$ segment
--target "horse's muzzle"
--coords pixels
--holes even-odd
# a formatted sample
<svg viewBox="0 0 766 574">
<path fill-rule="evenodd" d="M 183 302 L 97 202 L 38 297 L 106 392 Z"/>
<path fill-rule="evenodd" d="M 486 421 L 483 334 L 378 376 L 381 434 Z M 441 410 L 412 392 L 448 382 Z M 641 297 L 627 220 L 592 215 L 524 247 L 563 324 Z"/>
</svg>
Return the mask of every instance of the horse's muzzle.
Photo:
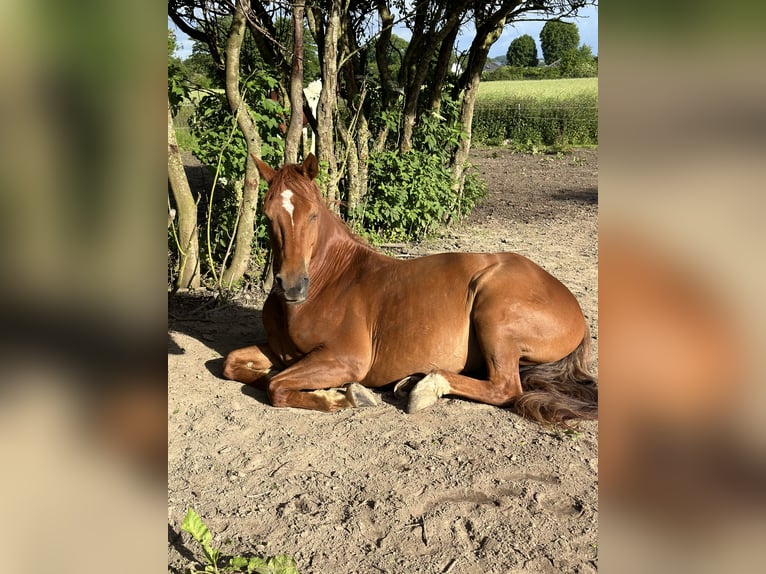
<svg viewBox="0 0 766 574">
<path fill-rule="evenodd" d="M 280 290 L 286 303 L 291 304 L 296 304 L 304 302 L 308 295 L 310 281 L 307 274 L 302 274 L 292 281 L 287 281 L 280 273 L 275 276 L 276 284 Z"/>
</svg>

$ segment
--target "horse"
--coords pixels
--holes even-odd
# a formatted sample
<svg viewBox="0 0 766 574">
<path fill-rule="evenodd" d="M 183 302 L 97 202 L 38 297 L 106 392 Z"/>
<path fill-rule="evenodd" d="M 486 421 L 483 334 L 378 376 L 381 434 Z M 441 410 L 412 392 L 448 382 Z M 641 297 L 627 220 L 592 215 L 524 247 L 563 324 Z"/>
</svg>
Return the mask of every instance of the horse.
<svg viewBox="0 0 766 574">
<path fill-rule="evenodd" d="M 373 389 L 395 384 L 397 395 L 408 392 L 406 411 L 412 413 L 429 407 L 445 394 L 510 409 L 515 413 L 542 424 L 567 426 L 568 419 L 597 419 L 597 379 L 587 371 L 591 337 L 577 298 L 558 280 L 526 257 L 512 253 L 443 253 L 406 260 L 395 259 L 378 252 L 353 233 L 341 219 L 327 207 L 314 180 L 318 174 L 317 158 L 310 153 L 301 164 L 287 164 L 277 171 L 252 155 L 268 188 L 263 204 L 273 254 L 274 284 L 264 304 L 262 318 L 267 340 L 229 353 L 222 364 L 225 378 L 265 388 L 272 406 L 328 411 L 379 404 Z"/>
</svg>

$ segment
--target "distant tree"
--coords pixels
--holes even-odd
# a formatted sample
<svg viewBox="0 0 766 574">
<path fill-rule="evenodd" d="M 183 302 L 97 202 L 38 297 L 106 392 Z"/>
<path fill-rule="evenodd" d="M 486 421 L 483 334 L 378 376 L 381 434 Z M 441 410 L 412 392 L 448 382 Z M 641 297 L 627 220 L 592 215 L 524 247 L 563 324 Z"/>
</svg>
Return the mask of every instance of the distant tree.
<svg viewBox="0 0 766 574">
<path fill-rule="evenodd" d="M 172 29 L 168 28 L 168 57 L 170 58 L 174 56 L 177 49 L 177 40 L 175 32 Z"/>
<path fill-rule="evenodd" d="M 402 58 L 408 47 L 408 41 L 392 33 L 389 42 L 382 46 L 381 51 L 385 54 L 384 58 L 387 64 L 387 70 L 393 78 L 398 77 L 402 62 Z M 367 52 L 367 67 L 372 77 L 376 79 L 380 77 L 377 61 L 377 55 L 375 51 L 371 50 Z"/>
<path fill-rule="evenodd" d="M 194 41 L 191 54 L 184 61 L 188 74 L 188 78 L 191 83 L 207 88 L 213 87 L 220 83 L 219 77 L 220 73 L 214 61 L 209 52 L 207 45 L 198 41 Z"/>
<path fill-rule="evenodd" d="M 183 62 L 175 54 L 178 48 L 177 40 L 175 32 L 172 29 L 168 28 L 168 77 L 170 78 L 183 76 L 186 71 Z"/>
<path fill-rule="evenodd" d="M 564 22 L 559 20 L 552 20 L 547 22 L 543 27 L 540 34 L 540 39 L 545 63 L 549 65 L 562 57 L 565 51 L 577 49 L 580 41 L 579 32 L 576 24 Z"/>
<path fill-rule="evenodd" d="M 584 45 L 577 49 L 568 50 L 562 54 L 560 66 L 561 76 L 570 78 L 587 77 L 592 77 L 597 76 L 597 62 L 593 55 L 590 46 Z"/>
<path fill-rule="evenodd" d="M 506 58 L 509 66 L 530 67 L 534 67 L 538 65 L 538 55 L 536 43 L 530 35 L 525 34 L 513 40 L 510 44 Z"/>
</svg>

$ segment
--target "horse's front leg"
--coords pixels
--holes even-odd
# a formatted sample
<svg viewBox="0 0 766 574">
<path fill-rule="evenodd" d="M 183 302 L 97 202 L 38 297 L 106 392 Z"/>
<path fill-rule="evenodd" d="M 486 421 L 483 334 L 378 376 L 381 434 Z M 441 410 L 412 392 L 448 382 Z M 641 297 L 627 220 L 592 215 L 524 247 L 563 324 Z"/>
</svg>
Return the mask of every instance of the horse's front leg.
<svg viewBox="0 0 766 574">
<path fill-rule="evenodd" d="M 352 407 L 373 406 L 378 404 L 375 394 L 356 382 L 363 378 L 368 368 L 363 361 L 349 356 L 341 357 L 326 349 L 321 349 L 307 355 L 271 379 L 268 385 L 268 395 L 273 406 L 301 408 L 329 412 Z"/>
<path fill-rule="evenodd" d="M 228 379 L 260 387 L 265 389 L 267 384 L 271 378 L 285 367 L 279 358 L 271 349 L 267 343 L 263 342 L 255 345 L 235 350 L 229 353 L 224 360 L 223 369 L 223 376 Z"/>
</svg>

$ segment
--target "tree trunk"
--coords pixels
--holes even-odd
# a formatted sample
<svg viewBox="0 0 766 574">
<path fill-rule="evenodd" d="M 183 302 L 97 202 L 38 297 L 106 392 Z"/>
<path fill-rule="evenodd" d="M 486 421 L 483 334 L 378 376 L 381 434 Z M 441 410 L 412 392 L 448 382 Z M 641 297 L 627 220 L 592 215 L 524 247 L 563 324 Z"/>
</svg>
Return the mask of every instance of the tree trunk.
<svg viewBox="0 0 766 574">
<path fill-rule="evenodd" d="M 481 79 L 481 73 L 485 65 L 490 48 L 500 36 L 506 21 L 504 17 L 498 19 L 493 28 L 489 29 L 480 36 L 476 37 L 471 47 L 467 67 L 461 79 L 465 82 L 460 112 L 460 120 L 463 133 L 454 156 L 451 171 L 452 188 L 457 204 L 461 202 L 464 183 L 464 170 L 470 153 L 473 115 L 476 97 Z"/>
<path fill-rule="evenodd" d="M 318 130 L 317 155 L 320 166 L 327 170 L 327 178 L 319 181 L 330 208 L 338 213 L 338 184 L 337 165 L 335 152 L 334 123 L 337 105 L 338 65 L 338 46 L 340 30 L 340 0 L 331 0 L 329 10 L 327 14 L 327 24 L 323 34 L 317 40 L 322 55 L 321 64 L 322 88 L 317 109 L 317 126 Z"/>
<path fill-rule="evenodd" d="M 190 188 L 176 140 L 170 104 L 168 99 L 168 178 L 177 208 L 179 253 L 180 261 L 179 273 L 176 282 L 176 289 L 183 289 L 198 288 L 200 284 L 199 249 L 198 244 L 197 205 Z"/>
<path fill-rule="evenodd" d="M 442 42 L 434 71 L 434 79 L 429 100 L 428 108 L 433 114 L 438 114 L 440 109 L 443 85 L 450 68 L 450 62 L 453 52 L 454 45 L 459 31 L 459 27 L 455 26 Z"/>
<path fill-rule="evenodd" d="M 347 178 L 347 207 L 346 214 L 352 214 L 362 194 L 359 177 L 359 158 L 354 136 L 341 120 L 337 124 L 338 133 L 345 148 L 346 153 L 345 170 Z"/>
<path fill-rule="evenodd" d="M 290 93 L 291 117 L 285 140 L 285 163 L 297 163 L 303 125 L 303 82 L 304 68 L 303 64 L 304 56 L 303 25 L 305 0 L 298 0 L 293 5 L 293 44 L 292 67 L 290 79 Z"/>
<path fill-rule="evenodd" d="M 381 109 L 386 112 L 390 109 L 395 87 L 390 71 L 388 63 L 388 48 L 391 40 L 394 21 L 393 16 L 385 0 L 377 0 L 376 4 L 381 22 L 382 29 L 375 46 L 376 60 L 381 82 Z"/>
<path fill-rule="evenodd" d="M 479 84 L 478 78 L 475 82 L 470 83 L 463 95 L 460 112 L 460 121 L 463 132 L 459 140 L 458 146 L 453 159 L 453 163 L 451 169 L 451 186 L 455 199 L 456 204 L 461 203 L 464 183 L 464 171 L 470 151 L 472 131 L 472 121 L 475 102 Z"/>
<path fill-rule="evenodd" d="M 235 116 L 238 126 L 245 136 L 248 153 L 246 160 L 245 176 L 234 250 L 230 264 L 221 275 L 220 283 L 229 287 L 241 280 L 248 267 L 255 230 L 255 218 L 258 202 L 258 193 L 259 175 L 251 154 L 260 157 L 261 148 L 259 135 L 247 105 L 242 99 L 239 88 L 240 52 L 244 38 L 246 25 L 246 17 L 241 3 L 237 3 L 227 41 L 226 50 L 226 81 L 225 90 L 230 109 Z"/>
<path fill-rule="evenodd" d="M 420 10 L 427 10 L 425 2 L 416 14 L 416 25 L 402 67 L 405 79 L 405 99 L 402 126 L 402 134 L 399 147 L 401 153 L 407 153 L 412 147 L 412 141 L 414 129 L 418 119 L 418 103 L 432 58 L 445 40 L 451 37 L 453 32 L 459 25 L 461 17 L 469 1 L 462 0 L 449 4 L 443 16 L 443 24 L 440 30 L 434 29 L 438 22 L 434 21 L 430 23 L 427 31 L 418 34 L 418 22 L 427 16 L 424 11 L 421 15 Z"/>
<path fill-rule="evenodd" d="M 357 142 L 359 166 L 359 187 L 360 191 L 358 197 L 355 198 L 355 203 L 352 207 L 356 208 L 368 191 L 368 176 L 369 170 L 368 166 L 370 135 L 369 126 L 362 107 L 359 117 L 357 128 Z"/>
</svg>

